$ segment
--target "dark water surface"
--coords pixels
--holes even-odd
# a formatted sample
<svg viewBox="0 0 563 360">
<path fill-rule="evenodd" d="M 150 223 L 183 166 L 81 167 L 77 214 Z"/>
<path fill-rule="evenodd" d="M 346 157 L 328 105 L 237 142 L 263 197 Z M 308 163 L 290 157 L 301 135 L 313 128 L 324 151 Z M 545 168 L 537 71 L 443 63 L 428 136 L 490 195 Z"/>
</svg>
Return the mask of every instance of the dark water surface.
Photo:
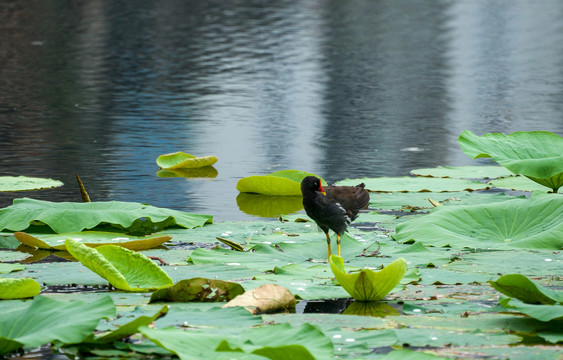
<svg viewBox="0 0 563 360">
<path fill-rule="evenodd" d="M 0 195 L 0 206 L 9 206 L 16 195 L 59 201 L 81 201 L 73 177 L 79 173 L 93 200 L 114 200 L 144 202 L 157 206 L 215 215 L 215 221 L 251 219 L 237 207 L 235 183 L 242 177 L 286 169 L 297 169 L 317 173 L 331 183 L 345 178 L 407 175 L 411 168 L 477 164 L 462 153 L 455 140 L 464 128 L 478 133 L 547 130 L 563 135 L 563 2 L 558 0 L 534 1 L 379 1 L 373 0 L 231 1 L 5 1 L 0 2 L 0 175 L 24 175 L 61 179 L 66 186 L 55 190 Z M 212 179 L 158 178 L 155 160 L 159 155 L 180 150 L 197 156 L 216 155 L 218 176 Z"/>
</svg>

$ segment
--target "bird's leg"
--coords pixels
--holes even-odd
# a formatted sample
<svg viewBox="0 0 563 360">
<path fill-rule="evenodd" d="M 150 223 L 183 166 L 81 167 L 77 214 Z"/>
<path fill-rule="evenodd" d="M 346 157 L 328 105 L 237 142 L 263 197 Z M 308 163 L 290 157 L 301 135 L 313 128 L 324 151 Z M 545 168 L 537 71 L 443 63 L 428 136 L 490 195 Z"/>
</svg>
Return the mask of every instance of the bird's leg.
<svg viewBox="0 0 563 360">
<path fill-rule="evenodd" d="M 339 258 L 341 255 L 341 238 L 339 234 L 337 234 L 337 239 L 338 253 Z"/>
<path fill-rule="evenodd" d="M 331 254 L 331 240 L 329 234 L 327 233 L 329 232 L 325 233 L 328 249 L 328 258 L 330 258 Z"/>
</svg>

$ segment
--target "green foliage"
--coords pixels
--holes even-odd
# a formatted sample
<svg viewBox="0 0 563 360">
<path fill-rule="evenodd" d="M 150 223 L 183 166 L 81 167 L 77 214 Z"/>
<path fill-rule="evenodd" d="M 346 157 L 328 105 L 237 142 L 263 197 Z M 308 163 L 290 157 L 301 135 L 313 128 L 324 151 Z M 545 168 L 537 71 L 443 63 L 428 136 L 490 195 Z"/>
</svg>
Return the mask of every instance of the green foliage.
<svg viewBox="0 0 563 360">
<path fill-rule="evenodd" d="M 489 157 L 515 174 L 521 174 L 542 185 L 551 188 L 555 193 L 563 184 L 563 137 L 553 133 L 545 131 L 517 132 L 508 135 L 501 133 L 488 133 L 480 137 L 465 129 L 458 138 L 458 142 L 463 152 L 472 158 Z"/>
<path fill-rule="evenodd" d="M 14 278 L 0 278 L 0 299 L 16 299 L 27 298 L 32 297 L 39 294 L 41 290 L 40 286 L 34 279 L 28 278 L 12 279 Z"/>
<path fill-rule="evenodd" d="M 343 264 L 343 260 L 340 256 L 331 255 L 329 261 L 332 271 L 340 285 L 355 299 L 361 301 L 375 301 L 380 300 L 399 284 L 406 273 L 407 267 L 406 261 L 402 258 L 396 260 L 382 269 L 381 271 L 375 272 L 368 269 L 361 270 L 357 273 L 347 274 Z"/>
<path fill-rule="evenodd" d="M 37 296 L 29 305 L 4 314 L 0 319 L 0 354 L 7 354 L 23 346 L 28 347 L 36 347 L 55 340 L 68 344 L 79 343 L 92 333 L 102 318 L 107 318 L 115 316 L 115 305 L 109 296 L 102 297 L 93 302 L 87 302 L 76 300 L 70 302 L 54 300 L 43 296 Z"/>
<path fill-rule="evenodd" d="M 343 186 L 353 186 L 363 182 L 368 190 L 374 192 L 450 192 L 466 190 L 477 190 L 486 188 L 486 184 L 480 182 L 461 179 L 433 178 L 420 177 L 383 177 L 379 178 L 370 178 L 348 179 L 337 182 L 336 185 Z"/>
<path fill-rule="evenodd" d="M 27 229 L 33 223 L 39 222 L 48 226 L 56 233 L 78 232 L 84 229 L 91 229 L 103 224 L 109 224 L 115 227 L 125 229 L 131 234 L 140 235 L 149 234 L 170 226 L 177 226 L 187 228 L 199 227 L 212 222 L 212 216 L 187 213 L 138 203 L 117 201 L 76 203 L 72 202 L 53 202 L 37 200 L 26 198 L 14 199 L 13 205 L 0 210 L 0 230 L 5 229 L 12 231 L 19 231 Z"/>
<path fill-rule="evenodd" d="M 401 243 L 412 241 L 420 241 L 427 245 L 442 246 L 480 248 L 530 248 L 559 250 L 563 248 L 563 197 L 557 196 L 543 195 L 545 196 L 533 196 L 529 199 L 515 199 L 483 205 L 473 205 L 437 208 L 431 214 L 397 225 L 396 234 L 392 235 L 395 240 Z"/>
<path fill-rule="evenodd" d="M 20 176 L 17 177 L 13 176 L 0 176 L 0 192 L 7 192 L 24 191 L 39 190 L 53 188 L 63 186 L 62 182 L 58 180 L 39 178 Z"/>
<path fill-rule="evenodd" d="M 552 305 L 556 303 L 563 303 L 563 292 L 545 288 L 537 284 L 523 275 L 519 274 L 508 274 L 502 276 L 495 281 L 489 281 L 492 287 L 507 296 L 516 298 L 524 303 L 533 304 L 541 304 Z"/>
<path fill-rule="evenodd" d="M 190 168 L 200 168 L 213 165 L 218 160 L 216 156 L 210 156 L 198 157 L 182 152 L 173 153 L 161 155 L 156 159 L 156 163 L 160 168 L 170 170 Z"/>
<path fill-rule="evenodd" d="M 132 251 L 119 246 L 111 245 L 106 245 L 95 248 L 91 248 L 76 241 L 71 239 L 67 239 L 65 244 L 68 251 L 85 266 L 105 279 L 112 285 L 120 290 L 133 291 L 147 291 L 165 287 L 172 286 L 173 282 L 164 270 L 163 270 L 143 254 Z"/>
<path fill-rule="evenodd" d="M 293 196 L 301 196 L 300 182 L 307 176 L 316 176 L 316 175 L 302 171 L 294 170 L 284 170 L 271 173 L 271 174 L 261 176 L 257 175 L 243 178 L 238 181 L 236 187 L 241 193 L 250 193 L 268 195 Z M 325 185 L 327 184 L 321 177 L 321 182 Z"/>
</svg>

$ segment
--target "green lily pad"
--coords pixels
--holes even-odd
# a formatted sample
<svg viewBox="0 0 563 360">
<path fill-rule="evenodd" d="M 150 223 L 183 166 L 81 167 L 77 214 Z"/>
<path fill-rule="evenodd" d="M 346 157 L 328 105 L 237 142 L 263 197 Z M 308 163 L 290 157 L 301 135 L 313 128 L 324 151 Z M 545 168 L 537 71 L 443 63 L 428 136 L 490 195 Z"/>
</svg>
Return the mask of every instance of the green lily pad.
<svg viewBox="0 0 563 360">
<path fill-rule="evenodd" d="M 301 195 L 290 196 L 266 195 L 251 193 L 239 193 L 236 199 L 237 204 L 240 210 L 247 214 L 265 217 L 277 217 L 281 215 L 291 214 L 303 209 L 302 199 Z"/>
<path fill-rule="evenodd" d="M 508 135 L 501 133 L 488 133 L 480 137 L 469 131 L 465 130 L 459 135 L 458 142 L 463 152 L 472 158 L 490 157 L 502 166 L 516 174 L 521 174 L 542 185 L 551 188 L 555 193 L 563 184 L 563 137 L 553 133 L 545 131 L 517 132 Z"/>
<path fill-rule="evenodd" d="M 480 182 L 461 179 L 435 178 L 419 177 L 410 177 L 389 177 L 373 178 L 347 179 L 337 182 L 336 185 L 341 186 L 353 186 L 364 182 L 366 189 L 372 192 L 450 192 L 466 190 L 479 190 L 484 189 L 488 186 Z"/>
<path fill-rule="evenodd" d="M 183 302 L 195 301 L 196 302 L 211 302 L 228 301 L 234 299 L 235 297 L 244 293 L 244 289 L 240 284 L 221 280 L 204 278 L 199 277 L 180 281 L 174 286 L 157 290 L 151 295 L 150 302 L 164 301 Z"/>
<path fill-rule="evenodd" d="M 146 328 L 141 328 L 141 333 L 159 345 L 175 353 L 183 360 L 231 358 L 238 353 L 243 352 L 245 356 L 250 354 L 262 356 L 271 359 L 327 359 L 333 357 L 333 345 L 329 338 L 317 328 L 309 324 L 294 327 L 289 324 L 282 324 L 248 329 L 238 334 L 229 336 L 192 331 L 185 331 L 172 328 L 167 328 L 160 330 Z M 221 353 L 230 356 L 221 358 Z"/>
<path fill-rule="evenodd" d="M 0 176 L 0 192 L 10 192 L 23 191 L 40 190 L 54 188 L 58 187 L 63 186 L 62 182 L 58 180 L 21 176 L 16 177 L 14 176 Z"/>
<path fill-rule="evenodd" d="M 198 157 L 182 152 L 177 152 L 161 155 L 156 159 L 156 163 L 160 168 L 170 170 L 186 168 L 200 168 L 213 165 L 218 160 L 216 156 L 210 156 Z"/>
<path fill-rule="evenodd" d="M 218 171 L 212 166 L 206 166 L 199 168 L 189 168 L 167 169 L 162 169 L 156 172 L 157 177 L 166 178 L 175 178 L 179 177 L 188 178 L 216 178 L 218 175 Z"/>
<path fill-rule="evenodd" d="M 563 246 L 563 197 L 554 195 L 540 195 L 525 199 L 515 199 L 482 205 L 474 205 L 446 207 L 437 208 L 429 214 L 400 224 L 396 226 L 396 233 L 391 236 L 400 243 L 412 241 L 422 241 L 425 245 L 442 246 L 486 248 L 534 248 L 560 250 Z"/>
<path fill-rule="evenodd" d="M 102 336 L 95 338 L 95 343 L 112 343 L 110 342 L 121 340 L 135 334 L 139 332 L 139 328 L 144 326 L 148 326 L 161 317 L 165 316 L 168 312 L 169 308 L 165 305 L 157 311 L 157 312 L 150 316 L 140 316 L 127 323 L 122 325 L 118 328 Z"/>
<path fill-rule="evenodd" d="M 493 179 L 495 178 L 512 176 L 514 174 L 505 168 L 500 166 L 463 166 L 459 167 L 447 166 L 439 166 L 435 168 L 426 168 L 411 170 L 410 172 L 412 175 L 419 176 L 456 178 L 471 179 Z"/>
<path fill-rule="evenodd" d="M 67 238 L 71 238 L 80 242 L 90 247 L 96 247 L 104 245 L 114 245 L 121 246 L 128 249 L 137 251 L 150 249 L 158 246 L 170 240 L 172 236 L 163 236 L 148 238 L 134 237 L 119 233 L 115 233 L 96 231 L 85 231 L 81 232 L 57 234 L 39 235 L 35 236 L 24 232 L 15 232 L 14 235 L 18 241 L 27 246 L 51 250 L 67 250 L 64 243 Z"/>
<path fill-rule="evenodd" d="M 294 170 L 284 170 L 265 175 L 256 175 L 243 178 L 238 181 L 236 187 L 239 192 L 244 193 L 251 193 L 267 195 L 296 196 L 301 196 L 301 191 L 300 184 L 303 178 L 307 176 L 316 176 L 316 175 L 302 171 Z M 321 180 L 325 186 L 327 184 L 321 179 Z"/>
<path fill-rule="evenodd" d="M 524 176 L 512 176 L 507 178 L 496 179 L 489 182 L 490 185 L 496 187 L 496 188 L 507 189 L 518 191 L 527 191 L 531 192 L 534 191 L 546 193 L 548 190 L 546 187 Z"/>
<path fill-rule="evenodd" d="M 0 274 L 13 272 L 16 271 L 21 271 L 25 269 L 25 266 L 20 264 L 1 263 L 0 261 Z M 11 253 L 13 252 L 8 252 Z"/>
<path fill-rule="evenodd" d="M 113 201 L 105 202 L 88 202 L 84 203 L 72 202 L 53 202 L 23 198 L 13 200 L 13 205 L 0 209 L 0 230 L 5 229 L 12 231 L 21 231 L 26 229 L 33 223 L 39 222 L 47 225 L 56 233 L 78 232 L 84 229 L 91 229 L 102 224 L 110 224 L 115 227 L 127 229 L 129 233 L 137 235 L 149 234 L 167 227 L 176 226 L 187 228 L 199 227 L 212 222 L 212 216 L 195 214 L 152 206 L 138 203 Z"/>
<path fill-rule="evenodd" d="M 530 304 L 522 302 L 516 299 L 510 298 L 502 298 L 499 302 L 502 306 L 508 309 L 513 309 L 517 311 L 527 315 L 537 320 L 545 322 L 558 319 L 563 319 L 563 305 L 557 304 L 548 305 L 544 304 Z M 560 333 L 559 339 L 563 339 L 563 337 Z"/>
<path fill-rule="evenodd" d="M 405 274 L 407 269 L 407 262 L 401 257 L 385 267 L 380 272 L 375 272 L 368 269 L 364 269 L 357 273 L 347 274 L 344 268 L 343 260 L 340 256 L 331 255 L 329 262 L 334 275 L 339 284 L 355 299 L 361 301 L 375 301 L 380 300 L 391 291 L 394 287 L 398 285 Z"/>
<path fill-rule="evenodd" d="M 41 287 L 34 279 L 28 278 L 21 278 L 17 279 L 9 278 L 0 278 L 0 299 L 19 299 L 33 297 L 41 292 Z"/>
<path fill-rule="evenodd" d="M 158 266 L 143 254 L 134 252 L 119 246 L 111 245 L 106 245 L 95 248 L 91 248 L 76 241 L 68 238 L 65 243 L 67 250 L 84 265 L 97 274 L 108 281 L 111 285 L 121 290 L 143 292 L 174 285 L 172 279 Z"/>
<path fill-rule="evenodd" d="M 29 305 L 3 314 L 0 318 L 0 354 L 7 354 L 22 346 L 31 347 L 37 347 L 56 340 L 66 344 L 72 344 L 81 342 L 94 331 L 101 319 L 115 316 L 115 305 L 109 296 L 102 297 L 92 302 L 86 302 L 78 300 L 68 301 L 59 301 L 42 296 L 37 296 Z"/>
<path fill-rule="evenodd" d="M 525 303 L 532 304 L 541 304 L 552 305 L 556 303 L 563 303 L 563 291 L 558 291 L 545 288 L 537 284 L 523 275 L 519 274 L 508 274 L 502 276 L 495 281 L 489 281 L 490 285 L 500 292 L 507 296 L 515 298 Z"/>
</svg>

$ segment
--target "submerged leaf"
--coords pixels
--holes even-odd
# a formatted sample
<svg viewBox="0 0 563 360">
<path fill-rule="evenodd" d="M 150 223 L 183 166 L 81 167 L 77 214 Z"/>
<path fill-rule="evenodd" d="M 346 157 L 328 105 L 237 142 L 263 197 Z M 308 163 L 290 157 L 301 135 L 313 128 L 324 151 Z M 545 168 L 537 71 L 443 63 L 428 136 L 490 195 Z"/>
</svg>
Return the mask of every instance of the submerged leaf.
<svg viewBox="0 0 563 360">
<path fill-rule="evenodd" d="M 332 271 L 340 285 L 355 299 L 361 301 L 375 301 L 380 300 L 391 291 L 394 287 L 398 285 L 405 274 L 407 269 L 407 262 L 402 258 L 397 259 L 378 272 L 367 269 L 361 270 L 359 273 L 347 274 L 343 264 L 343 258 L 332 254 L 329 261 Z"/>
<path fill-rule="evenodd" d="M 220 280 L 204 278 L 199 277 L 180 281 L 171 287 L 160 289 L 154 292 L 150 298 L 150 302 L 164 301 L 181 302 L 213 302 L 228 301 L 244 293 L 243 287 L 238 283 Z"/>
<path fill-rule="evenodd" d="M 392 237 L 400 243 L 412 241 L 421 241 L 426 245 L 441 246 L 487 248 L 537 248 L 559 250 L 563 248 L 563 196 L 545 195 L 532 196 L 528 199 L 515 199 L 482 205 L 475 205 L 444 207 L 435 208 L 431 213 L 400 224 L 396 226 L 396 232 Z"/>
<path fill-rule="evenodd" d="M 186 168 L 200 168 L 213 165 L 218 160 L 216 156 L 210 156 L 198 157 L 182 152 L 177 152 L 161 155 L 156 159 L 156 163 L 160 168 L 170 170 Z"/>
<path fill-rule="evenodd" d="M 490 285 L 497 290 L 507 296 L 515 298 L 525 303 L 534 304 L 543 304 L 552 305 L 558 302 L 563 304 L 563 291 L 557 291 L 545 288 L 537 284 L 523 275 L 519 274 L 507 274 L 494 281 L 489 281 Z"/>
<path fill-rule="evenodd" d="M 96 247 L 104 245 L 114 245 L 121 246 L 128 249 L 137 251 L 150 249 L 159 246 L 172 238 L 169 235 L 149 238 L 134 237 L 119 233 L 115 233 L 96 231 L 85 231 L 81 232 L 57 234 L 39 235 L 35 236 L 24 232 L 15 232 L 14 237 L 26 246 L 52 250 L 67 250 L 64 243 L 67 238 L 71 238 L 80 242 L 90 247 Z"/>
<path fill-rule="evenodd" d="M 296 301 L 294 295 L 287 289 L 281 286 L 273 284 L 265 284 L 257 288 L 246 291 L 244 294 L 238 296 L 223 306 L 224 307 L 231 307 L 240 306 L 245 308 L 253 314 L 266 313 L 285 311 L 295 308 Z"/>
<path fill-rule="evenodd" d="M 49 226 L 56 233 L 78 232 L 84 229 L 91 229 L 102 224 L 109 224 L 116 227 L 128 229 L 131 234 L 149 234 L 169 226 L 178 226 L 186 228 L 199 227 L 212 222 L 213 217 L 209 215 L 194 214 L 132 202 L 120 202 L 116 201 L 79 203 L 75 202 L 53 202 L 23 198 L 13 200 L 13 205 L 0 209 L 0 230 L 20 231 L 26 229 L 33 223 L 38 221 Z"/>
<path fill-rule="evenodd" d="M 470 131 L 466 130 L 459 135 L 458 143 L 465 154 L 473 158 L 490 157 L 499 164 L 516 174 L 521 174 L 542 185 L 549 187 L 555 192 L 563 185 L 563 137 L 553 133 L 545 131 L 517 132 L 508 135 L 501 133 L 489 133 L 479 137 Z"/>
<path fill-rule="evenodd" d="M 17 177 L 13 176 L 0 176 L 0 192 L 9 192 L 24 191 L 39 190 L 53 188 L 62 186 L 64 184 L 60 181 L 51 179 L 20 176 Z"/>
<path fill-rule="evenodd" d="M 41 288 L 39 284 L 34 279 L 30 278 L 21 278 L 17 279 L 11 278 L 0 278 L 0 299 L 19 299 L 33 297 L 41 292 Z"/>
<path fill-rule="evenodd" d="M 236 187 L 241 193 L 251 193 L 267 195 L 296 196 L 301 196 L 301 191 L 300 184 L 303 179 L 308 176 L 317 176 L 313 174 L 296 170 L 284 170 L 261 176 L 256 175 L 243 178 L 238 181 Z M 321 179 L 323 186 L 327 184 Z"/>
<path fill-rule="evenodd" d="M 76 241 L 68 238 L 65 243 L 67 250 L 85 266 L 105 279 L 113 286 L 121 290 L 130 291 L 148 291 L 173 285 L 173 282 L 166 272 L 159 267 L 143 254 L 134 252 L 119 246 L 111 245 L 106 245 L 95 248 L 91 248 Z"/>
</svg>

